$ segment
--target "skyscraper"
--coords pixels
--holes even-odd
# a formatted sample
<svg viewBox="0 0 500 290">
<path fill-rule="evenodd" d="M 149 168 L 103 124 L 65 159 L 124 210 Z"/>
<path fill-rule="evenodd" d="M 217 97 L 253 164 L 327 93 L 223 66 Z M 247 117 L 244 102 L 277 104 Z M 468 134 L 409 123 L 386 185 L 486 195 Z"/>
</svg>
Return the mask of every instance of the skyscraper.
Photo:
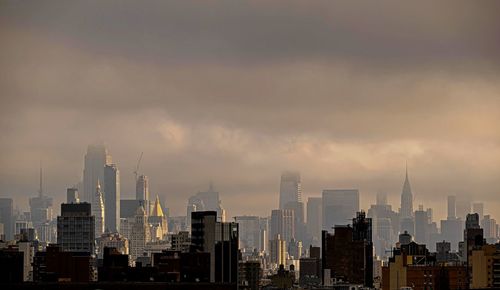
<svg viewBox="0 0 500 290">
<path fill-rule="evenodd" d="M 302 194 L 300 173 L 298 172 L 287 171 L 282 173 L 281 177 L 280 188 L 280 192 L 279 209 L 285 209 L 285 205 L 289 202 L 301 202 L 301 192 Z"/>
<path fill-rule="evenodd" d="M 217 222 L 217 212 L 213 211 L 204 211 L 202 212 L 192 212 L 191 219 L 192 223 L 191 227 L 192 251 L 200 251 L 210 253 L 210 282 L 237 283 L 238 269 L 238 224 L 230 222 Z"/>
<path fill-rule="evenodd" d="M 57 216 L 57 242 L 65 252 L 66 251 L 94 253 L 95 235 L 95 217 L 91 215 L 91 205 L 88 203 L 78 203 L 64 204 L 61 204 L 61 216 Z"/>
<path fill-rule="evenodd" d="M 472 214 L 473 213 L 477 213 L 479 216 L 480 222 L 484 217 L 484 204 L 481 202 L 476 202 L 472 204 L 473 210 Z"/>
<path fill-rule="evenodd" d="M 68 188 L 67 191 L 67 203 L 79 203 L 80 201 L 78 190 L 79 189 L 72 187 L 74 188 Z"/>
<path fill-rule="evenodd" d="M 126 219 L 125 222 L 120 225 L 123 236 L 129 240 L 129 251 L 131 260 L 134 261 L 139 257 L 142 256 L 146 245 L 146 243 L 150 241 L 150 230 L 148 224 L 148 218 L 142 205 L 137 210 L 135 216 Z"/>
<path fill-rule="evenodd" d="M 415 241 L 420 244 L 428 244 L 428 232 L 429 222 L 428 213 L 424 210 L 422 205 L 420 205 L 418 210 L 416 211 L 415 212 Z"/>
<path fill-rule="evenodd" d="M 413 215 L 413 196 L 408 176 L 408 171 L 406 168 L 406 174 L 404 183 L 401 196 L 401 217 L 404 218 L 411 218 Z"/>
<path fill-rule="evenodd" d="M 307 230 L 309 234 L 312 238 L 312 241 L 316 241 L 318 246 L 321 238 L 322 220 L 322 197 L 313 197 L 308 199 L 307 204 Z"/>
<path fill-rule="evenodd" d="M 471 201 L 468 196 L 463 195 L 458 197 L 456 201 L 456 211 L 457 217 L 463 220 L 465 220 L 468 214 L 471 213 L 472 206 Z"/>
<path fill-rule="evenodd" d="M 239 225 L 239 237 L 240 241 L 239 244 L 241 249 L 245 249 L 248 252 L 252 252 L 255 250 L 259 250 L 260 240 L 260 218 L 257 216 L 237 216 L 233 218 Z"/>
<path fill-rule="evenodd" d="M 328 230 L 337 225 L 347 225 L 359 210 L 359 191 L 356 189 L 339 189 L 337 190 L 323 190 L 322 195 L 322 201 L 323 209 L 322 207 L 323 219 L 323 229 Z"/>
<path fill-rule="evenodd" d="M 216 222 L 215 253 L 215 281 L 221 283 L 237 283 L 238 277 L 238 267 L 239 245 L 239 225 L 234 222 Z"/>
<path fill-rule="evenodd" d="M 271 231 L 270 240 L 275 239 L 277 235 L 280 235 L 282 239 L 288 243 L 295 237 L 295 231 L 294 233 L 295 228 L 294 224 L 295 220 L 294 215 L 294 210 L 279 209 L 277 210 L 272 210 L 271 215 Z"/>
<path fill-rule="evenodd" d="M 101 189 L 99 180 L 98 179 L 97 184 L 95 191 L 95 194 L 94 201 L 92 205 L 92 211 L 93 215 L 95 218 L 95 237 L 99 237 L 104 233 L 105 229 L 105 210 L 104 206 L 103 195 Z"/>
<path fill-rule="evenodd" d="M 148 177 L 144 175 L 140 175 L 137 180 L 136 185 L 136 200 L 137 200 L 141 201 L 144 206 L 144 209 L 146 213 L 146 215 L 149 215 L 150 210 L 150 206 L 149 185 L 149 181 Z"/>
<path fill-rule="evenodd" d="M 120 216 L 120 177 L 118 167 L 114 164 L 110 164 L 105 166 L 104 171 L 104 194 L 105 216 L 105 230 L 112 232 L 118 232 L 119 228 Z"/>
<path fill-rule="evenodd" d="M 286 265 L 286 257 L 287 249 L 286 245 L 287 245 L 286 241 L 282 239 L 280 235 L 276 236 L 270 240 L 270 262 L 279 265 Z"/>
<path fill-rule="evenodd" d="M 213 183 L 210 183 L 208 191 L 201 191 L 190 197 L 188 201 L 187 213 L 188 221 L 188 226 L 190 225 L 189 221 L 191 212 L 196 211 L 216 211 L 217 213 L 218 221 L 225 222 L 226 218 L 225 217 L 225 211 L 223 207 L 222 208 L 222 203 L 219 196 L 219 192 L 214 189 Z"/>
<path fill-rule="evenodd" d="M 93 204 L 95 193 L 95 188 L 98 180 L 103 182 L 104 178 L 104 166 L 111 163 L 111 156 L 109 155 L 105 146 L 101 144 L 102 145 L 89 145 L 84 160 L 83 183 L 83 196 L 81 197 L 82 201 L 85 201 Z"/>
<path fill-rule="evenodd" d="M 294 237 L 299 240 L 301 241 L 305 239 L 306 234 L 305 233 L 304 212 L 304 204 L 301 202 L 287 202 L 289 203 L 285 204 L 285 209 L 292 210 L 294 213 Z"/>
<path fill-rule="evenodd" d="M 324 273 L 327 274 L 329 268 L 330 278 L 340 278 L 351 283 L 360 284 L 370 287 L 373 285 L 373 255 L 372 232 L 372 222 L 370 218 L 366 218 L 365 212 L 359 212 L 354 219 L 352 219 L 353 226 L 337 225 L 333 228 L 335 233 L 331 234 L 326 231 L 322 231 L 322 260 Z"/>
<path fill-rule="evenodd" d="M 42 227 L 52 220 L 52 206 L 53 202 L 51 198 L 43 194 L 42 177 L 42 169 L 40 166 L 40 175 L 38 195 L 29 199 L 31 218 L 34 227 L 39 233 L 42 232 Z M 42 241 L 47 242 L 47 239 Z"/>
<path fill-rule="evenodd" d="M 13 213 L 13 200 L 10 198 L 0 198 L 0 223 L 2 223 L 6 240 L 12 240 L 14 237 L 14 223 L 13 218 L 14 220 Z"/>
</svg>

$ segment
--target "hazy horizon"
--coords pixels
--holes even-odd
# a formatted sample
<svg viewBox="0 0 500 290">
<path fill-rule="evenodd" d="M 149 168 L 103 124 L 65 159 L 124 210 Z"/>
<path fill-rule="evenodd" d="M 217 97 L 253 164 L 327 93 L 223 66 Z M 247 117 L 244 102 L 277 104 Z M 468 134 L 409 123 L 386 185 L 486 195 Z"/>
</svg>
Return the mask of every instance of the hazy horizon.
<svg viewBox="0 0 500 290">
<path fill-rule="evenodd" d="M 149 176 L 152 199 L 158 194 L 173 215 L 185 215 L 188 196 L 205 189 L 212 180 L 230 217 L 243 214 L 268 215 L 278 204 L 280 175 L 283 170 L 301 171 L 304 203 L 310 196 L 320 196 L 323 189 L 356 188 L 360 190 L 361 208 L 366 209 L 373 203 L 377 192 L 386 192 L 394 209 L 398 209 L 407 161 L 414 198 L 414 209 L 420 204 L 435 209 L 435 221 L 445 217 L 446 196 L 452 194 L 485 203 L 485 213 L 499 219 L 500 157 L 500 67 L 500 1 L 490 1 L 346 2 L 257 1 L 237 3 L 229 1 L 0 1 L 0 165 L 0 197 L 13 197 L 15 204 L 27 209 L 28 199 L 38 191 L 39 162 L 44 164 L 44 191 L 54 197 L 54 210 L 65 198 L 65 190 L 82 179 L 84 153 L 89 144 L 104 142 L 121 173 L 122 198 L 134 197 L 134 170 L 140 153 L 144 152 L 140 172 Z"/>
</svg>

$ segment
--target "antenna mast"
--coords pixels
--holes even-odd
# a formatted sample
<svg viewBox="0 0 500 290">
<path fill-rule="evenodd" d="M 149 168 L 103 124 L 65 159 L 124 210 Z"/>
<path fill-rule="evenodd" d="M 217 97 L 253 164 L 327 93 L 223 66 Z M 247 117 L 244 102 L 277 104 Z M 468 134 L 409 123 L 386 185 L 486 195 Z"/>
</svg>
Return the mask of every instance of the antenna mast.
<svg viewBox="0 0 500 290">
<path fill-rule="evenodd" d="M 38 192 L 40 197 L 41 197 L 43 193 L 42 178 L 42 162 L 40 161 L 39 178 L 39 190 Z"/>
</svg>

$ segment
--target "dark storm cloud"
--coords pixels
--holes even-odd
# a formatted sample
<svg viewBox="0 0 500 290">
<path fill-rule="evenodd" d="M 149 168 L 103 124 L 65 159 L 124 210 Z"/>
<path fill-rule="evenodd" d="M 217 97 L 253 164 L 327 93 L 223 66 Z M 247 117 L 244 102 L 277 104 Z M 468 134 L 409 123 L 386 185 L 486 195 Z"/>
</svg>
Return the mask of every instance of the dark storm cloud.
<svg viewBox="0 0 500 290">
<path fill-rule="evenodd" d="M 498 33 L 500 22 L 498 15 L 500 4 L 496 1 L 424 1 L 412 2 L 390 1 L 317 1 L 313 2 L 297 1 L 255 1 L 247 2 L 225 1 L 147 1 L 140 3 L 132 1 L 7 1 L 2 6 L 2 23 L 28 29 L 34 32 L 62 38 L 67 44 L 90 50 L 94 53 L 159 62 L 170 62 L 229 61 L 239 63 L 300 60 L 306 58 L 331 59 L 347 59 L 364 64 L 374 62 L 386 66 L 432 65 L 436 62 L 451 64 L 456 61 L 472 60 L 498 63 L 497 52 L 500 48 L 500 40 Z"/>
<path fill-rule="evenodd" d="M 500 18 L 496 16 L 500 5 L 497 1 L 421 1 L 417 2 L 381 1 L 286 1 L 2 1 L 0 5 L 0 126 L 2 137 L 0 144 L 0 194 L 19 196 L 21 205 L 36 187 L 38 159 L 43 159 L 46 167 L 48 190 L 62 198 L 65 187 L 75 184 L 81 177 L 83 154 L 88 143 L 105 141 L 122 172 L 124 195 L 131 195 L 133 170 L 139 152 L 145 151 L 144 172 L 151 176 L 153 191 L 165 197 L 176 214 L 182 214 L 187 196 L 214 180 L 223 193 L 224 203 L 231 213 L 269 212 L 258 205 L 277 192 L 280 170 L 294 167 L 303 173 L 306 195 L 318 194 L 325 187 L 359 187 L 365 195 L 363 203 L 371 202 L 371 193 L 384 190 L 396 196 L 400 190 L 403 164 L 409 159 L 418 199 L 443 202 L 446 193 L 475 194 L 485 200 L 493 200 L 499 185 L 500 59 Z M 240 205 L 241 196 L 256 196 L 252 204 Z"/>
</svg>

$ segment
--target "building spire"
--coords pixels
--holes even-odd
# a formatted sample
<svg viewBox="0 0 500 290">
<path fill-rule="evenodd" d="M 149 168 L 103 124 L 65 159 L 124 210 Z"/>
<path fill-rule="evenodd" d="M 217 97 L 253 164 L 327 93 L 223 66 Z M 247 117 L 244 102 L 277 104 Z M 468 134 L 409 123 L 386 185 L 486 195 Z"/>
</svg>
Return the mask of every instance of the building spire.
<svg viewBox="0 0 500 290">
<path fill-rule="evenodd" d="M 42 175 L 43 177 L 42 165 L 42 161 L 40 160 L 39 177 L 39 191 L 38 191 L 40 198 L 43 194 L 43 186 L 42 179 L 43 181 Z"/>
<path fill-rule="evenodd" d="M 405 164 L 406 172 L 406 180 L 408 180 L 408 162 L 406 159 L 406 166 Z"/>
</svg>

